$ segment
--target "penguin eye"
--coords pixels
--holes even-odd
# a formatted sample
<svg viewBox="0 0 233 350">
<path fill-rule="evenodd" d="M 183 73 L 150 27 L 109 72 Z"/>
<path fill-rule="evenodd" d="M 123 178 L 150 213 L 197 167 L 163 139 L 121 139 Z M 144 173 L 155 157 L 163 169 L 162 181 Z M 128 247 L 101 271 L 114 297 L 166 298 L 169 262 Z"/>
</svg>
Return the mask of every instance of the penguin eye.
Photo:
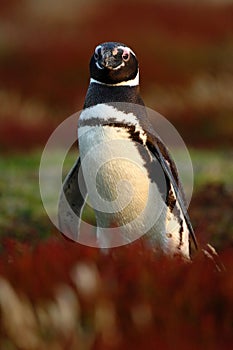
<svg viewBox="0 0 233 350">
<path fill-rule="evenodd" d="M 122 56 L 124 62 L 125 60 L 125 62 L 129 60 L 129 54 L 127 53 L 124 53 Z"/>
<path fill-rule="evenodd" d="M 123 61 L 127 62 L 130 58 L 130 54 L 129 50 L 125 49 L 124 50 L 122 54 L 122 57 Z"/>
</svg>

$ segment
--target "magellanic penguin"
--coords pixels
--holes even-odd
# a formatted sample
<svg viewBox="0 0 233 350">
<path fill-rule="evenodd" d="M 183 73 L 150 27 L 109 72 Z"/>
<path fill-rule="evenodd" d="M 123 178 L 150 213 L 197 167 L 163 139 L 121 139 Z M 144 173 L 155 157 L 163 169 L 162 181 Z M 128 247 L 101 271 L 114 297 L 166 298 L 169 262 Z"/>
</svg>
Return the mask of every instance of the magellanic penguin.
<svg viewBox="0 0 233 350">
<path fill-rule="evenodd" d="M 88 197 L 95 212 L 97 227 L 96 234 L 99 247 L 104 248 L 130 243 L 140 237 L 151 245 L 155 251 L 161 252 L 170 256 L 179 255 L 189 260 L 191 256 L 191 245 L 197 250 L 197 243 L 187 211 L 184 195 L 181 186 L 176 167 L 166 147 L 149 123 L 145 106 L 139 92 L 139 70 L 137 57 L 131 49 L 122 43 L 114 42 L 105 42 L 96 47 L 90 61 L 90 83 L 87 93 L 83 110 L 78 121 L 78 139 L 80 156 L 64 182 L 59 205 L 59 223 L 61 231 L 74 240 L 78 240 L 82 210 Z"/>
</svg>

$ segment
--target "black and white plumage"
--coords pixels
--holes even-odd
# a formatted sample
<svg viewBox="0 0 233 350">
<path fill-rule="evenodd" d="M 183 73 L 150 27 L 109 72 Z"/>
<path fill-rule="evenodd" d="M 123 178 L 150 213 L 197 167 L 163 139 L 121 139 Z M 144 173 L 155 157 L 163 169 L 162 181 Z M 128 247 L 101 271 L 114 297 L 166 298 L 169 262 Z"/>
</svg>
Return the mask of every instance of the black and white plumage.
<svg viewBox="0 0 233 350">
<path fill-rule="evenodd" d="M 78 240 L 80 220 L 83 208 L 88 196 L 95 211 L 97 226 L 97 237 L 100 247 L 110 247 L 112 238 L 107 228 L 111 227 L 118 228 L 113 235 L 120 235 L 123 243 L 131 242 L 140 236 L 147 241 L 157 250 L 172 256 L 178 254 L 186 258 L 190 259 L 191 241 L 197 246 L 195 237 L 185 204 L 185 199 L 175 165 L 166 147 L 151 126 L 147 118 L 147 112 L 139 92 L 139 70 L 138 63 L 135 53 L 124 44 L 115 42 L 107 42 L 97 46 L 90 62 L 90 83 L 87 93 L 83 110 L 80 116 L 78 124 L 78 135 L 80 156 L 65 180 L 59 203 L 59 222 L 61 231 L 70 237 Z"/>
</svg>

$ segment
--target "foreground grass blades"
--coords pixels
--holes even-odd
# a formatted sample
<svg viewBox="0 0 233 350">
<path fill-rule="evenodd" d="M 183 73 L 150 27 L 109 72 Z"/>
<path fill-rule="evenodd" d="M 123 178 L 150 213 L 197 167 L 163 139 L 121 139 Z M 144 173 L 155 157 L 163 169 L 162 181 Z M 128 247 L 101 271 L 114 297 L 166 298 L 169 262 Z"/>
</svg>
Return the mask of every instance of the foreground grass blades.
<svg viewBox="0 0 233 350">
<path fill-rule="evenodd" d="M 51 239 L 46 242 L 38 245 L 33 252 L 8 240 L 5 242 L 4 257 L 0 264 L 0 292 L 1 326 L 0 336 L 2 349 L 63 349 L 154 349 L 175 349 L 226 349 L 232 346 L 232 313 L 233 301 L 232 294 L 233 280 L 230 271 L 233 261 L 232 249 L 224 252 L 221 256 L 227 271 L 218 274 L 203 256 L 198 258 L 190 265 L 179 260 L 162 257 L 155 257 L 152 250 L 142 246 L 139 241 L 128 246 L 112 249 L 107 253 L 62 240 Z"/>
</svg>

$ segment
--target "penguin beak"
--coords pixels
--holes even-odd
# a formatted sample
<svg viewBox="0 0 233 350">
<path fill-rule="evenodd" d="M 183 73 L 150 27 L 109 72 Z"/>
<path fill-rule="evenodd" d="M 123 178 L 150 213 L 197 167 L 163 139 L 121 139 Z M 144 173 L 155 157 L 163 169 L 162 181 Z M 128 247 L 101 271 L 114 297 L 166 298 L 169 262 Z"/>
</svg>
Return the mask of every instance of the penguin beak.
<svg viewBox="0 0 233 350">
<path fill-rule="evenodd" d="M 104 68 L 111 69 L 115 69 L 121 62 L 120 60 L 119 62 L 119 57 L 117 58 L 114 56 L 112 51 L 108 50 L 103 53 L 100 61 L 98 62 L 100 66 L 102 66 Z"/>
</svg>

